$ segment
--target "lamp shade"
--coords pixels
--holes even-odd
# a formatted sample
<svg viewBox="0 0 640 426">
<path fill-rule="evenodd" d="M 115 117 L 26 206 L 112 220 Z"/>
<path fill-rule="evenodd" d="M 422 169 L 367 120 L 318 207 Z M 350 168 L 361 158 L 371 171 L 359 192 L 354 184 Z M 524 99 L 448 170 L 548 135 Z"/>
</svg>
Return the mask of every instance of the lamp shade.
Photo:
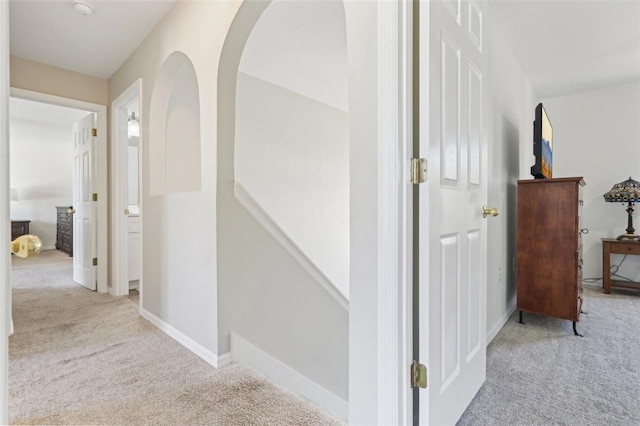
<svg viewBox="0 0 640 426">
<path fill-rule="evenodd" d="M 10 188 L 10 200 L 13 201 L 19 201 L 18 192 L 17 188 Z"/>
<path fill-rule="evenodd" d="M 629 179 L 614 185 L 611 190 L 603 195 L 606 202 L 635 202 L 640 201 L 640 182 L 636 181 L 629 177 Z"/>
</svg>

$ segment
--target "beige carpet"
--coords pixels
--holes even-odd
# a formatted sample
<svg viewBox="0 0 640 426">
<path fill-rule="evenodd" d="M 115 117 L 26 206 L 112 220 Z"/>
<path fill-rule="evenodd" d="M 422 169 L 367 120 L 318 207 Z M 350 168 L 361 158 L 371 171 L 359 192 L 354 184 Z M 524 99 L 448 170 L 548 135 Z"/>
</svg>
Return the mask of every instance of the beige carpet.
<svg viewBox="0 0 640 426">
<path fill-rule="evenodd" d="M 223 425 L 336 425 L 343 424 L 320 408 L 274 384 L 254 371 L 240 364 L 215 369 L 157 329 L 138 315 L 135 299 L 118 298 L 89 291 L 74 283 L 71 276 L 71 258 L 59 251 L 47 251 L 32 259 L 12 258 L 13 310 L 15 333 L 10 339 L 9 387 L 10 391 L 9 411 L 11 424 Z"/>
</svg>

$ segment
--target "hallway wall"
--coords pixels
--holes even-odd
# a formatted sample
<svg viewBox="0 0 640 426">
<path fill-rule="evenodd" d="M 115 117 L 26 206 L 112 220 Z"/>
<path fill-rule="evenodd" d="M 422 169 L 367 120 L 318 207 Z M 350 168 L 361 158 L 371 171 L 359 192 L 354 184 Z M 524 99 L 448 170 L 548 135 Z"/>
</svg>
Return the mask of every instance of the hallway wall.
<svg viewBox="0 0 640 426">
<path fill-rule="evenodd" d="M 36 62 L 15 56 L 10 56 L 10 83 L 11 87 L 77 100 L 103 105 L 108 104 L 108 80 L 95 77 Z"/>
<path fill-rule="evenodd" d="M 486 36 L 489 65 L 488 72 L 488 109 L 487 113 L 488 161 L 488 206 L 498 207 L 500 212 L 499 216 L 488 219 L 487 290 L 487 338 L 489 343 L 508 319 L 516 304 L 516 271 L 514 261 L 516 254 L 517 179 L 530 179 L 529 168 L 533 163 L 532 147 L 532 124 L 535 105 L 535 94 L 500 27 L 492 17 L 490 7 L 486 12 Z"/>
<path fill-rule="evenodd" d="M 347 112 L 243 73 L 238 74 L 238 94 L 235 154 L 235 180 L 246 190 L 259 206 L 310 260 L 348 301 L 349 293 L 349 117 Z"/>
<path fill-rule="evenodd" d="M 112 102 L 137 79 L 142 78 L 142 97 L 140 105 L 142 119 L 140 154 L 142 158 L 141 212 L 142 224 L 142 268 L 141 277 L 143 314 L 213 365 L 218 365 L 220 353 L 218 343 L 218 297 L 216 255 L 216 122 L 217 108 L 216 101 L 218 60 L 227 30 L 238 6 L 237 2 L 179 2 L 166 16 L 109 81 L 109 97 Z M 181 52 L 193 66 L 199 92 L 199 135 L 200 156 L 190 156 L 182 167 L 201 170 L 198 189 L 178 192 L 150 191 L 150 155 L 164 141 L 150 136 L 163 133 L 164 117 L 151 115 L 154 91 L 162 64 L 173 52 Z M 202 164 L 194 164 L 199 159 Z"/>
<path fill-rule="evenodd" d="M 109 81 L 110 100 L 115 99 L 138 78 L 142 78 L 141 120 L 142 192 L 142 313 L 213 365 L 223 364 L 232 360 L 230 332 L 236 335 L 301 375 L 315 382 L 344 401 L 348 391 L 348 314 L 238 202 L 233 193 L 233 144 L 221 146 L 218 132 L 221 125 L 233 126 L 235 109 L 227 104 L 218 104 L 218 90 L 230 88 L 228 84 L 219 85 L 218 74 L 222 46 L 240 2 L 179 2 Z M 151 146 L 156 143 L 152 105 L 161 67 L 167 58 L 176 51 L 182 52 L 193 65 L 199 90 L 201 172 L 200 189 L 187 192 L 167 193 L 150 189 Z"/>
</svg>

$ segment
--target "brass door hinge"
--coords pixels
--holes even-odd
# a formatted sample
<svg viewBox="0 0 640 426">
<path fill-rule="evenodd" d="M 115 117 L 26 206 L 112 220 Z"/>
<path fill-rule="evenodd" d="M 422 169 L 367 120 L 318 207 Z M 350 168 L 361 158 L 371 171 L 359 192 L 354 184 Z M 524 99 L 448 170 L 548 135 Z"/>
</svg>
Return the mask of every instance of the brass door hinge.
<svg viewBox="0 0 640 426">
<path fill-rule="evenodd" d="M 98 201 L 98 195 L 97 193 L 93 193 L 92 196 L 92 200 L 96 202 Z"/>
<path fill-rule="evenodd" d="M 97 137 L 97 130 L 96 128 L 92 128 L 91 130 L 92 134 L 93 137 Z"/>
<path fill-rule="evenodd" d="M 427 163 L 426 159 L 422 158 L 412 158 L 411 161 L 410 179 L 412 184 L 417 184 L 424 183 L 426 179 L 426 173 Z"/>
<path fill-rule="evenodd" d="M 411 365 L 411 388 L 427 388 L 427 367 L 424 365 L 414 360 Z"/>
<path fill-rule="evenodd" d="M 97 266 L 98 264 L 98 259 L 94 257 L 92 260 L 92 262 L 93 266 Z"/>
</svg>

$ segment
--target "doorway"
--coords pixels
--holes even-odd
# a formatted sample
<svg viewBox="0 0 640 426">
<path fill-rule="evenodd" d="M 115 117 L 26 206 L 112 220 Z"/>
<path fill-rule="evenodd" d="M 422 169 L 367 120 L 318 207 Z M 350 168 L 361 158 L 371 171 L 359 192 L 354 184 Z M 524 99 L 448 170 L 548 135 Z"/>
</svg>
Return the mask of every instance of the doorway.
<svg viewBox="0 0 640 426">
<path fill-rule="evenodd" d="M 112 294 L 119 296 L 129 295 L 130 290 L 136 290 L 141 293 L 141 227 L 140 164 L 142 143 L 141 108 L 141 80 L 137 80 L 112 103 L 112 147 L 111 151 L 112 225 Z"/>
<path fill-rule="evenodd" d="M 63 107 L 77 111 L 79 116 L 85 116 L 89 113 L 95 113 L 96 119 L 95 169 L 96 171 L 90 191 L 95 200 L 95 217 L 97 228 L 95 245 L 97 254 L 95 262 L 96 290 L 101 293 L 108 293 L 107 272 L 106 266 L 108 262 L 107 244 L 106 185 L 106 107 L 104 106 L 25 90 L 12 88 L 9 95 L 17 101 L 32 101 L 44 108 L 54 106 Z M 18 200 L 13 202 L 19 203 L 22 196 L 29 198 L 30 207 L 52 188 L 45 185 L 38 187 L 23 191 L 17 186 L 15 193 Z M 45 242 L 45 248 L 55 248 L 55 239 L 55 234 L 46 241 L 54 241 L 50 243 Z M 69 142 L 70 154 L 71 159 L 73 154 L 73 145 Z M 49 236 L 51 226 L 45 228 L 44 232 Z M 71 125 L 69 125 L 69 138 L 71 138 Z M 16 207 L 16 214 L 22 212 Z M 73 164 L 70 174 L 73 176 Z"/>
</svg>

